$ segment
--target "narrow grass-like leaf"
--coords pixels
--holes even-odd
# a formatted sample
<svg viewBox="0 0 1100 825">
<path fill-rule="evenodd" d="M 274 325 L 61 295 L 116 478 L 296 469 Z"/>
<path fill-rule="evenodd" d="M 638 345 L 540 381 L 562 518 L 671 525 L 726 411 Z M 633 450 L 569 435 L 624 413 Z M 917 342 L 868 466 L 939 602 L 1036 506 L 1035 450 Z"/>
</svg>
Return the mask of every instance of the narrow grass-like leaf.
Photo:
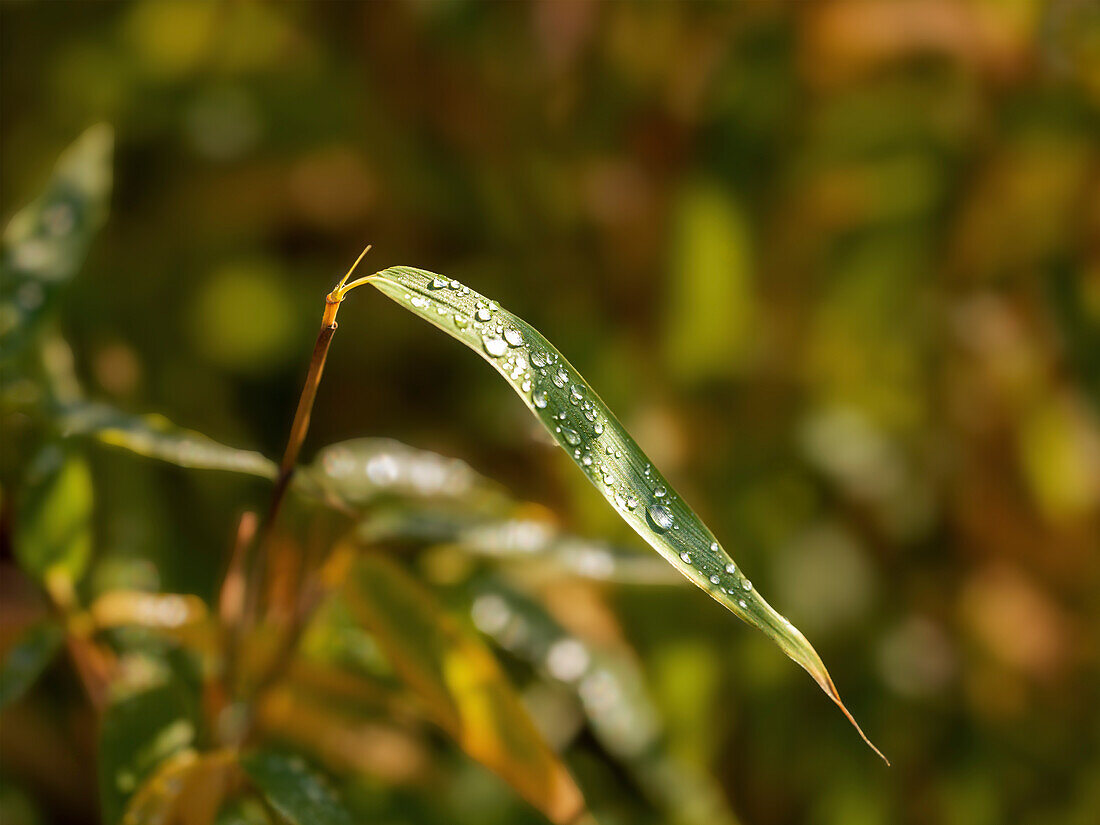
<svg viewBox="0 0 1100 825">
<path fill-rule="evenodd" d="M 697 515 L 689 508 L 576 369 L 534 328 L 494 302 L 453 280 L 412 267 L 391 267 L 365 279 L 390 298 L 479 353 L 497 370 L 627 524 L 681 573 L 740 618 L 761 630 L 809 674 L 839 707 L 877 754 L 843 703 L 820 657 L 802 634 L 767 603 Z"/>
<path fill-rule="evenodd" d="M 200 433 L 179 427 L 160 415 L 130 415 L 102 403 L 81 402 L 68 405 L 59 413 L 58 422 L 64 436 L 88 436 L 101 443 L 123 449 L 142 456 L 154 458 L 186 468 L 230 471 L 270 479 L 276 478 L 277 468 L 273 462 L 257 452 L 239 449 L 224 445 Z"/>
<path fill-rule="evenodd" d="M 351 825 L 353 819 L 327 780 L 311 768 L 301 756 L 263 750 L 241 756 L 240 765 L 276 811 L 293 825 Z"/>
<path fill-rule="evenodd" d="M 18 699 L 26 692 L 54 658 L 64 639 L 64 630 L 56 621 L 47 620 L 38 623 L 25 630 L 0 662 L 0 710 Z"/>
<path fill-rule="evenodd" d="M 374 554 L 362 557 L 353 569 L 347 593 L 352 611 L 376 639 L 399 676 L 415 691 L 433 721 L 450 734 L 469 755 L 499 775 L 554 823 L 574 823 L 585 808 L 583 798 L 563 764 L 544 741 L 495 659 L 476 634 L 457 622 L 436 603 L 431 593 L 392 562 Z"/>
<path fill-rule="evenodd" d="M 463 461 L 426 450 L 421 450 L 392 439 L 362 438 L 333 444 L 322 449 L 308 468 L 316 481 L 350 507 L 359 508 L 389 499 L 453 502 L 466 511 L 472 509 L 480 512 L 505 513 L 512 502 L 504 488 L 474 470 Z"/>
<path fill-rule="evenodd" d="M 85 131 L 59 158 L 46 190 L 35 200 L 15 215 L 4 230 L 0 258 L 0 364 L 5 364 L 22 354 L 41 328 L 63 287 L 79 269 L 93 235 L 105 219 L 112 180 L 111 166 L 113 134 L 109 126 L 100 123 Z"/>
</svg>

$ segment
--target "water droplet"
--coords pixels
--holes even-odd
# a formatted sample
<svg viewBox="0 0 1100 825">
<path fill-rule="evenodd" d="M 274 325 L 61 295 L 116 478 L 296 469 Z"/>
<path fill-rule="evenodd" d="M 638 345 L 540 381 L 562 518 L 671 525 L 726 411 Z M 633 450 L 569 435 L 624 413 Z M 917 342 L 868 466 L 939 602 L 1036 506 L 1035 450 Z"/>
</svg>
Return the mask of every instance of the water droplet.
<svg viewBox="0 0 1100 825">
<path fill-rule="evenodd" d="M 753 586 L 750 580 L 745 579 L 742 584 L 744 591 L 751 591 Z"/>
<path fill-rule="evenodd" d="M 499 306 L 495 301 L 491 300 L 489 302 L 489 309 L 493 311 L 499 310 Z"/>
<path fill-rule="evenodd" d="M 503 339 L 499 338 L 490 338 L 486 337 L 482 339 L 484 347 L 487 353 L 494 357 L 501 357 L 507 350 L 507 345 Z"/>
<path fill-rule="evenodd" d="M 709 577 L 710 582 L 715 585 L 719 584 L 720 580 L 719 576 L 715 574 Z"/>
<path fill-rule="evenodd" d="M 562 388 L 568 383 L 568 375 L 564 369 L 565 368 L 559 367 L 554 373 L 552 377 L 553 382 L 557 387 Z"/>
<path fill-rule="evenodd" d="M 429 285 L 431 289 L 441 289 L 447 286 L 447 282 L 442 279 L 438 278 L 433 278 Z"/>
<path fill-rule="evenodd" d="M 680 553 L 681 560 L 688 564 L 692 564 L 692 559 L 689 553 L 685 551 Z"/>
<path fill-rule="evenodd" d="M 745 600 L 743 599 L 742 599 L 738 601 L 739 606 L 743 609 L 747 608 L 747 604 Z"/>
<path fill-rule="evenodd" d="M 579 402 L 584 396 L 585 390 L 585 386 L 575 383 L 571 388 L 570 392 L 573 398 Z"/>
<path fill-rule="evenodd" d="M 547 363 L 546 355 L 541 351 L 535 350 L 531 352 L 531 363 L 536 367 L 544 367 Z"/>
<path fill-rule="evenodd" d="M 667 491 L 663 486 L 658 486 L 654 491 L 654 496 L 660 498 L 665 496 Z"/>
<path fill-rule="evenodd" d="M 586 453 L 582 459 L 582 463 L 586 466 L 590 466 L 593 461 L 591 455 Z"/>
<path fill-rule="evenodd" d="M 628 509 L 633 510 L 637 507 L 639 503 L 637 498 L 633 495 L 629 495 L 626 500 L 626 505 Z"/>
<path fill-rule="evenodd" d="M 460 329 L 465 329 L 469 324 L 468 318 L 463 315 L 455 314 L 453 319 L 456 326 Z"/>
<path fill-rule="evenodd" d="M 596 435 L 601 435 L 604 431 L 604 425 L 600 422 L 596 422 L 594 426 L 594 431 Z"/>
<path fill-rule="evenodd" d="M 531 390 L 531 380 L 524 380 L 521 385 L 521 389 L 525 394 Z"/>
<path fill-rule="evenodd" d="M 581 436 L 574 430 L 567 427 L 562 428 L 562 433 L 568 443 L 575 446 L 581 443 Z"/>
<path fill-rule="evenodd" d="M 719 552 L 719 546 L 717 542 L 712 542 L 710 546 L 710 550 L 713 552 Z"/>
<path fill-rule="evenodd" d="M 535 407 L 541 409 L 545 408 L 547 405 L 547 400 L 545 392 L 540 389 L 536 389 L 532 395 L 532 401 Z"/>
<path fill-rule="evenodd" d="M 456 290 L 460 288 L 461 284 L 456 280 L 452 279 L 449 284 L 450 288 Z"/>
<path fill-rule="evenodd" d="M 479 307 L 475 312 L 475 316 L 478 320 L 482 322 L 486 322 L 490 320 L 491 316 L 489 310 L 483 307 Z"/>
<path fill-rule="evenodd" d="M 504 338 L 509 345 L 513 347 L 521 346 L 524 342 L 524 339 L 521 333 L 517 329 L 509 328 L 504 331 Z"/>
<path fill-rule="evenodd" d="M 665 532 L 673 525 L 673 515 L 669 509 L 661 505 L 650 505 L 646 511 L 649 522 L 653 529 L 659 532 Z"/>
<path fill-rule="evenodd" d="M 726 565 L 725 568 L 726 572 L 732 574 L 736 574 L 736 565 L 731 562 Z"/>
</svg>

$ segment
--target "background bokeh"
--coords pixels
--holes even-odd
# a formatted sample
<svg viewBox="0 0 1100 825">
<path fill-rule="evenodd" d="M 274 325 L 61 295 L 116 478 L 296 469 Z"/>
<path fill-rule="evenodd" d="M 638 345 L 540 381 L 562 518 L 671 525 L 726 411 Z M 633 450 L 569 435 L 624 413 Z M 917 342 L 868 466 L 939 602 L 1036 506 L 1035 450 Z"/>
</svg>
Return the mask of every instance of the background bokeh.
<svg viewBox="0 0 1100 825">
<path fill-rule="evenodd" d="M 739 818 L 752 825 L 1095 823 L 1100 799 L 1100 6 L 1090 0 L 977 0 L 687 3 L 507 2 L 268 3 L 149 0 L 131 3 L 5 2 L 0 6 L 0 187 L 4 220 L 40 190 L 58 153 L 92 122 L 108 121 L 116 131 L 115 189 L 110 216 L 62 309 L 63 328 L 93 394 L 134 412 L 156 411 L 224 442 L 280 454 L 327 291 L 368 241 L 367 270 L 408 263 L 462 280 L 538 326 L 582 371 L 774 604 L 814 641 L 854 714 L 895 764 L 886 770 L 809 680 L 765 640 L 691 588 L 628 586 L 599 589 L 637 651 L 677 756 L 715 775 Z M 371 291 L 355 292 L 344 306 L 306 450 L 358 435 L 383 435 L 461 457 L 582 533 L 637 543 L 565 457 L 547 445 L 511 391 L 478 359 Z M 263 488 L 106 457 L 98 457 L 99 575 L 109 576 L 112 559 L 142 560 L 148 577 L 167 590 L 213 594 L 235 513 L 263 501 Z M 451 791 L 465 822 L 512 822 L 507 791 L 470 765 Z M 617 786 L 608 768 L 581 764 L 577 774 L 590 797 Z M 557 599 L 583 623 L 586 600 L 563 584 Z M 71 799 L 94 798 L 90 776 L 62 782 Z"/>
</svg>

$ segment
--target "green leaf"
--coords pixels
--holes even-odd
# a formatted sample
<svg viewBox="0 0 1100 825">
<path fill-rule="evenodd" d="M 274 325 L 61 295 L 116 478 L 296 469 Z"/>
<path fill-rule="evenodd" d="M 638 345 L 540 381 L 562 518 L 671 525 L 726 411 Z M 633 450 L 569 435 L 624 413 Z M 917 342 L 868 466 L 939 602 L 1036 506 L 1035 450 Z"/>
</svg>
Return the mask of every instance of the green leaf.
<svg viewBox="0 0 1100 825">
<path fill-rule="evenodd" d="M 23 568 L 48 584 L 64 580 L 63 588 L 76 583 L 84 573 L 91 555 L 92 539 L 93 484 L 89 468 L 83 457 L 56 444 L 50 444 L 41 451 L 31 463 L 22 492 L 15 532 L 15 553 Z"/>
<path fill-rule="evenodd" d="M 386 500 L 413 500 L 457 504 L 465 511 L 473 510 L 492 513 L 505 513 L 512 502 L 504 488 L 474 470 L 463 461 L 426 450 L 421 450 L 391 439 L 363 438 L 333 444 L 321 450 L 308 469 L 311 478 L 350 508 L 361 508 Z"/>
<path fill-rule="evenodd" d="M 197 735 L 194 698 L 188 695 L 189 687 L 176 679 L 122 698 L 109 705 L 103 717 L 99 740 L 99 786 L 102 820 L 107 825 L 119 822 L 131 797 L 159 767 L 164 761 L 194 747 Z"/>
<path fill-rule="evenodd" d="M 54 658 L 64 639 L 64 630 L 57 622 L 48 620 L 36 624 L 26 630 L 10 649 L 0 665 L 0 710 L 18 699 L 28 690 Z"/>
<path fill-rule="evenodd" d="M 457 622 L 438 605 L 431 593 L 392 562 L 373 554 L 357 560 L 348 584 L 348 601 L 352 610 L 382 648 L 398 676 L 416 692 L 430 717 L 472 757 L 499 775 L 554 823 L 574 822 L 584 809 L 584 800 L 564 765 L 544 741 L 493 655 L 472 630 Z"/>
<path fill-rule="evenodd" d="M 450 279 L 415 268 L 391 267 L 365 279 L 396 302 L 476 351 L 498 371 L 621 517 L 635 531 L 682 574 L 741 619 L 761 630 L 811 675 L 827 695 L 837 704 L 867 743 L 878 753 L 845 707 L 817 652 L 791 622 L 776 612 L 754 588 L 708 528 L 678 494 L 574 367 L 536 329 L 490 300 Z"/>
<path fill-rule="evenodd" d="M 352 818 L 326 780 L 310 768 L 302 757 L 263 750 L 241 756 L 240 765 L 276 811 L 294 825 L 351 825 Z"/>
<path fill-rule="evenodd" d="M 79 402 L 64 407 L 59 414 L 59 423 L 63 436 L 88 436 L 101 443 L 123 449 L 142 456 L 158 459 L 185 468 L 229 471 L 273 480 L 277 474 L 276 464 L 259 453 L 226 446 L 200 433 L 178 427 L 161 415 L 131 415 L 101 403 Z"/>
<path fill-rule="evenodd" d="M 34 339 L 63 289 L 79 269 L 95 232 L 105 220 L 112 181 L 111 164 L 114 132 L 105 124 L 98 124 L 85 131 L 60 157 L 44 193 L 14 216 L 4 231 L 0 253 L 0 364 L 14 361 Z"/>
</svg>

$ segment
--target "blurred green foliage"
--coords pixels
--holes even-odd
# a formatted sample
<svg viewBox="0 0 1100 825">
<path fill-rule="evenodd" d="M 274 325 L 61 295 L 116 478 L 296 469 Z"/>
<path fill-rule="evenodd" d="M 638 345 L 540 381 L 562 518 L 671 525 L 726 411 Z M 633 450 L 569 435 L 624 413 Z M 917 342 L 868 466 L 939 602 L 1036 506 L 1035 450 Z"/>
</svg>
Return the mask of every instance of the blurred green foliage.
<svg viewBox="0 0 1100 825">
<path fill-rule="evenodd" d="M 832 825 L 895 823 L 1086 825 L 1100 808 L 1100 599 L 1100 20 L 1088 0 L 828 0 L 802 3 L 476 2 L 284 3 L 150 0 L 109 4 L 10 2 L 0 5 L 0 195 L 5 223 L 42 191 L 59 154 L 92 123 L 111 123 L 116 143 L 110 218 L 66 292 L 28 282 L 6 259 L 0 302 L 54 308 L 86 392 L 135 414 L 156 411 L 219 441 L 277 456 L 286 434 L 324 295 L 366 241 L 375 267 L 406 263 L 450 274 L 499 300 L 544 331 L 585 375 L 773 602 L 812 638 L 854 713 L 895 762 L 886 771 L 779 652 L 688 589 L 545 574 L 525 583 L 566 630 L 634 662 L 672 762 L 647 774 L 584 720 L 585 703 L 546 689 L 520 647 L 496 640 L 534 718 L 561 735 L 568 763 L 601 823 L 669 822 L 674 787 L 719 795 L 744 823 Z M 552 507 L 574 534 L 635 542 L 567 461 L 542 445 L 523 410 L 490 371 L 376 296 L 356 292 L 343 310 L 305 454 L 351 436 L 386 436 L 462 458 L 524 499 Z M 181 472 L 116 451 L 88 450 L 95 505 L 85 599 L 122 587 L 215 596 L 236 515 L 265 501 L 264 480 Z M 90 719 L 70 668 L 56 666 L 0 723 L 0 804 L 13 821 L 84 822 L 96 806 Z M 506 786 L 455 748 L 432 742 L 432 769 L 419 768 L 420 739 L 372 718 L 356 748 L 379 741 L 399 780 L 363 756 L 340 790 L 356 812 L 400 822 L 515 823 L 535 818 Z M 67 349 L 46 345 L 33 383 L 18 380 L 4 339 L 3 524 L 34 531 L 22 479 L 46 433 L 24 406 L 36 391 L 64 397 Z M 1 643 L 44 611 L 7 561 L 17 545 L 5 531 Z M 394 551 L 436 586 L 462 580 L 468 557 L 407 544 Z M 163 674 L 128 656 L 142 689 L 114 705 L 163 711 L 162 730 L 194 711 L 158 701 Z M 371 640 L 332 630 L 364 672 L 379 670 Z M 172 736 L 116 759 L 143 776 L 152 755 L 181 746 Z M 224 821 L 267 822 L 265 808 L 246 798 Z M 54 483 L 85 488 L 84 471 L 68 470 Z M 60 542 L 53 523 L 41 527 L 42 547 Z M 473 609 L 457 584 L 452 609 Z M 156 647 L 127 636 L 123 651 Z"/>
</svg>

